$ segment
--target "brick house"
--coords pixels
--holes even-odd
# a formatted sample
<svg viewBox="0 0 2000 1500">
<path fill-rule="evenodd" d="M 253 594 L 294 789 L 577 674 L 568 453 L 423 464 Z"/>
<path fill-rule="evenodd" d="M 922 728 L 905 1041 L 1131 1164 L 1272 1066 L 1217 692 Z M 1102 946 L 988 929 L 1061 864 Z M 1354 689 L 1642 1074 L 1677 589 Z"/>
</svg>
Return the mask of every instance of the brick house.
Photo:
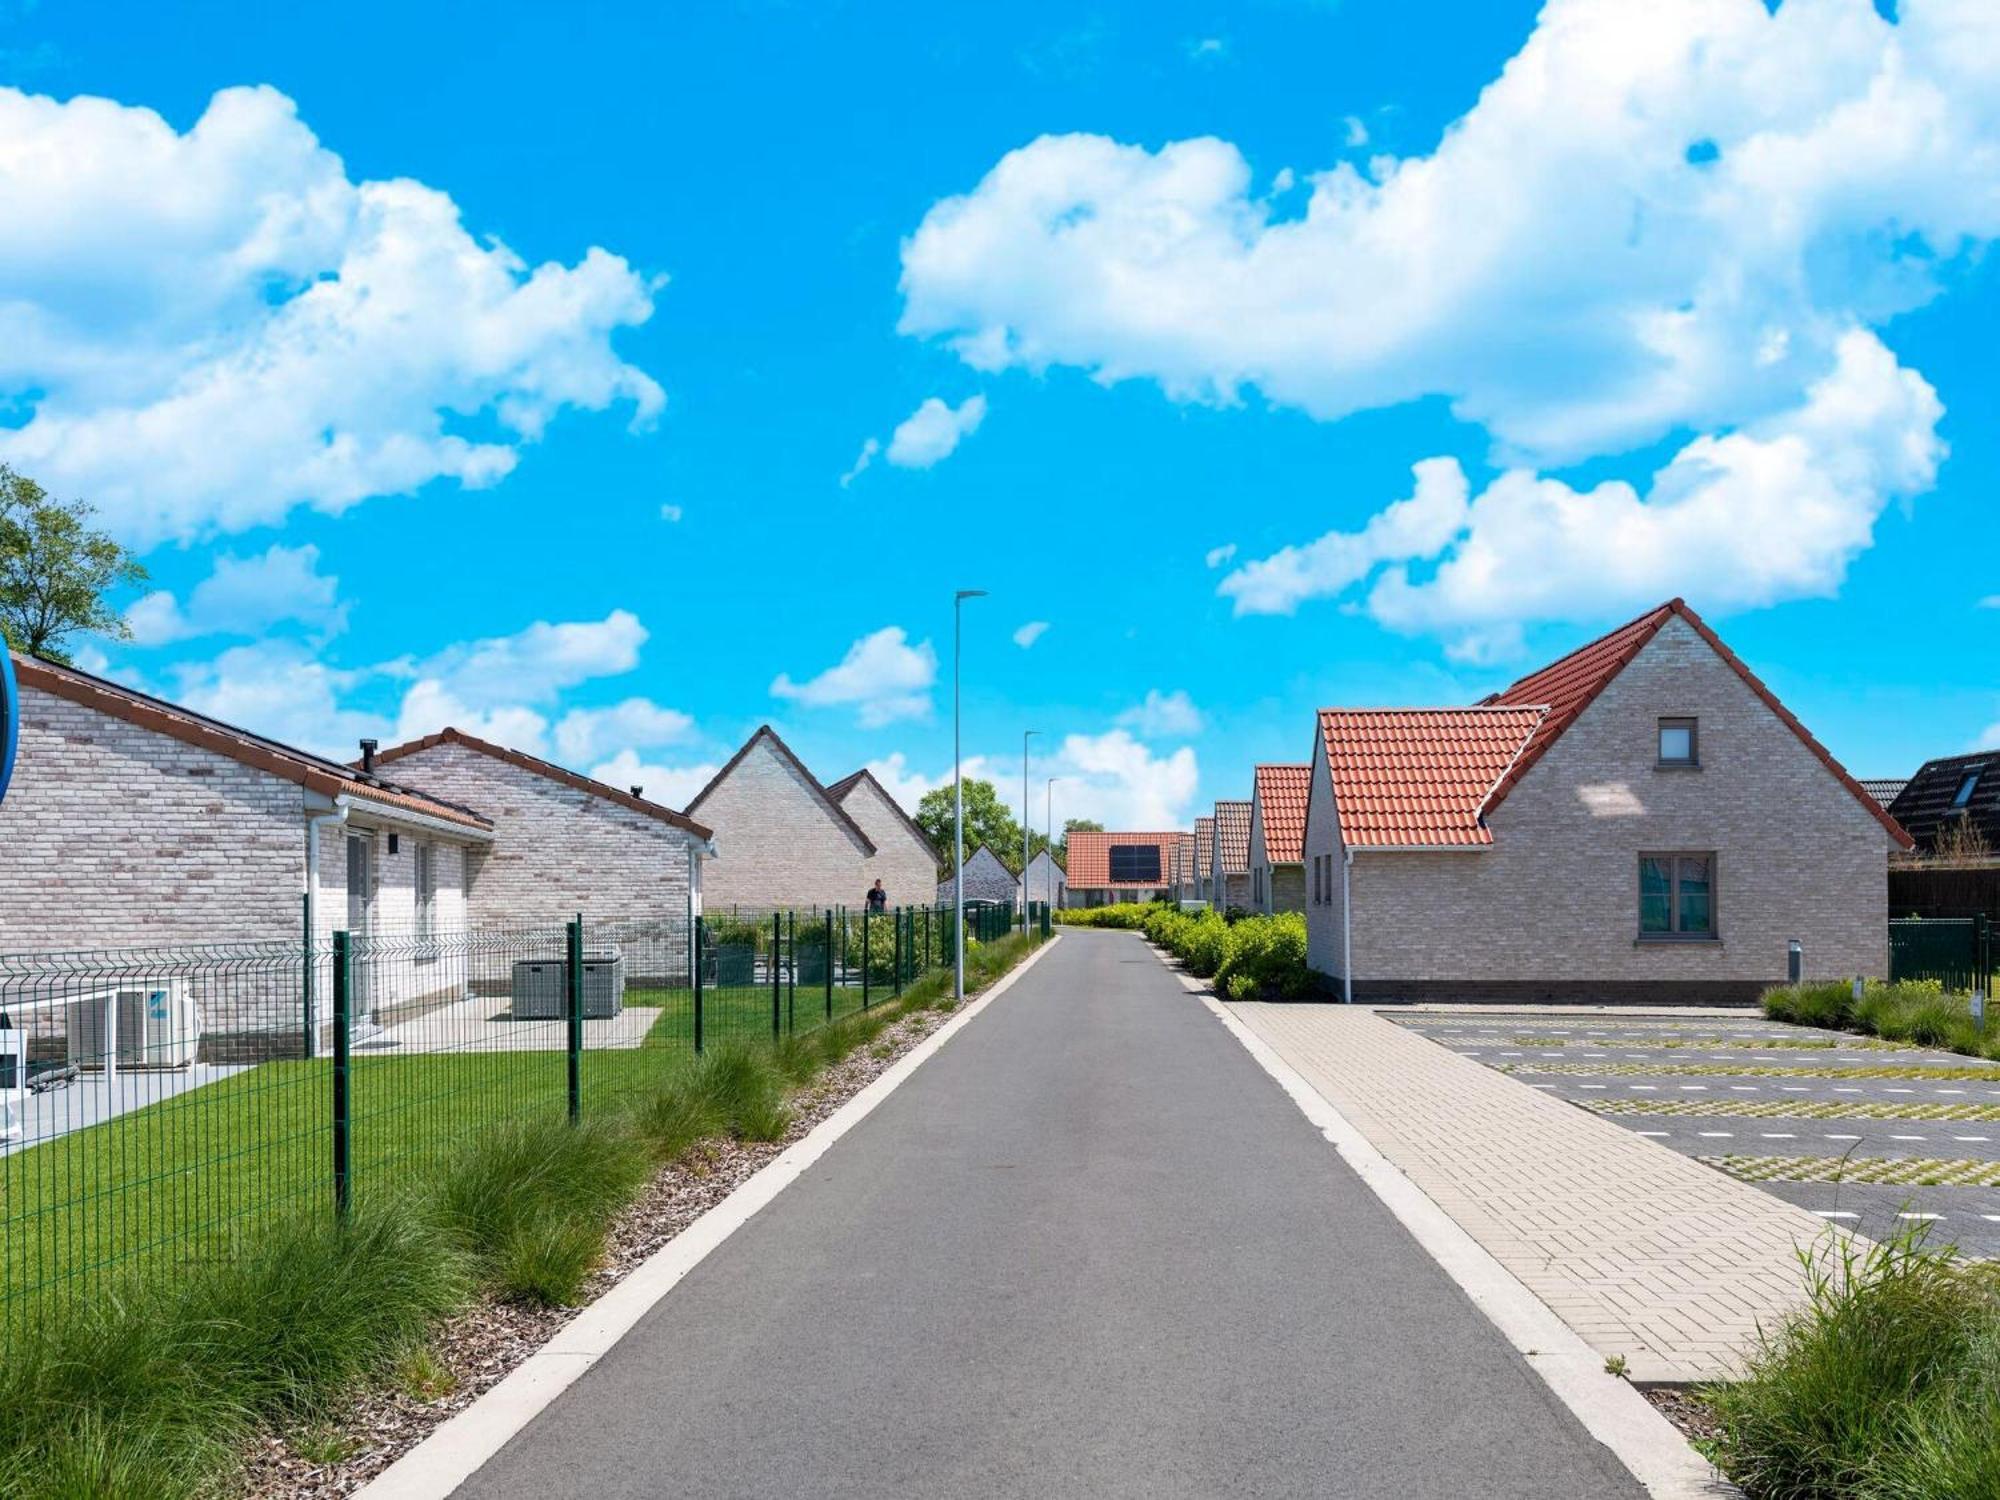
<svg viewBox="0 0 2000 1500">
<path fill-rule="evenodd" d="M 857 820 L 767 724 L 759 728 L 688 805 L 684 814 L 713 830 L 714 855 L 702 873 L 705 909 L 714 914 L 844 906 L 860 909 L 875 877 L 869 865 L 879 848 Z M 915 905 L 932 893 L 936 878 L 934 863 L 913 892 Z"/>
<path fill-rule="evenodd" d="M 298 948 L 308 919 L 322 941 L 334 931 L 422 935 L 465 927 L 466 867 L 493 843 L 493 824 L 467 807 L 274 741 L 67 666 L 14 656 L 21 699 L 22 740 L 11 790 L 0 810 L 0 953 L 211 943 Z M 271 1055 L 302 1035 L 300 973 L 273 958 L 255 984 L 217 961 L 180 966 L 198 1011 L 204 1060 Z M 385 1009 L 463 988 L 447 964 L 410 963 L 370 990 L 370 1003 Z M 29 1029 L 60 1046 L 61 1011 L 41 1005 Z"/>
<path fill-rule="evenodd" d="M 1254 768 L 1252 808 L 1249 833 L 1250 909 L 1267 915 L 1279 912 L 1304 912 L 1307 904 L 1303 854 L 1304 830 L 1311 778 L 1310 765 L 1259 764 Z"/>
<path fill-rule="evenodd" d="M 1116 832 L 1073 830 L 1067 835 L 1068 898 L 1070 906 L 1086 908 L 1118 903 L 1149 901 L 1169 892 L 1168 874 L 1173 846 L 1178 835 L 1173 832 Z"/>
<path fill-rule="evenodd" d="M 865 767 L 828 787 L 829 796 L 853 819 L 876 848 L 861 872 L 864 891 L 881 878 L 890 906 L 923 904 L 934 889 L 944 864 L 940 853 L 922 829 Z"/>
<path fill-rule="evenodd" d="M 494 823 L 495 843 L 472 858 L 465 897 L 470 921 L 481 926 L 546 926 L 575 912 L 584 915 L 588 942 L 592 925 L 621 927 L 632 979 L 656 982 L 683 977 L 687 964 L 686 934 L 701 908 L 701 867 L 711 830 L 670 807 L 644 799 L 641 788 L 623 790 L 452 728 L 379 752 L 375 765 L 393 764 L 400 780 L 461 805 L 479 808 Z"/>
<path fill-rule="evenodd" d="M 1910 839 L 1686 604 L 1676 598 L 1472 707 L 1318 711 L 1305 835 L 1310 968 L 1351 999 L 1747 1001 L 1787 973 L 1787 943 L 1799 940 L 1809 978 L 1885 973 L 1887 856 Z"/>
<path fill-rule="evenodd" d="M 1214 889 L 1214 856 L 1215 848 L 1214 819 L 1212 815 L 1195 819 L 1192 856 L 1194 875 L 1194 889 L 1192 899 L 1213 905 Z"/>
<path fill-rule="evenodd" d="M 1197 885 L 1195 845 L 1197 836 L 1192 832 L 1180 831 L 1175 834 L 1171 850 L 1172 899 L 1178 902 L 1202 899 Z"/>
<path fill-rule="evenodd" d="M 1212 890 L 1209 899 L 1218 910 L 1248 911 L 1252 908 L 1249 869 L 1249 842 L 1252 802 L 1248 800 L 1224 800 L 1215 802 L 1211 830 L 1213 848 L 1210 855 Z"/>
<path fill-rule="evenodd" d="M 1016 901 L 1019 891 L 1019 881 L 987 845 L 981 844 L 966 861 L 964 872 L 966 902 L 983 901 L 1011 904 Z M 948 905 L 956 900 L 953 880 L 947 878 L 936 885 L 936 901 Z"/>
<path fill-rule="evenodd" d="M 1042 903 L 1058 910 L 1067 904 L 1067 874 L 1053 858 L 1048 849 L 1037 850 L 1026 871 L 1024 880 L 1019 883 L 1022 895 L 1018 898 L 1030 904 Z"/>
</svg>

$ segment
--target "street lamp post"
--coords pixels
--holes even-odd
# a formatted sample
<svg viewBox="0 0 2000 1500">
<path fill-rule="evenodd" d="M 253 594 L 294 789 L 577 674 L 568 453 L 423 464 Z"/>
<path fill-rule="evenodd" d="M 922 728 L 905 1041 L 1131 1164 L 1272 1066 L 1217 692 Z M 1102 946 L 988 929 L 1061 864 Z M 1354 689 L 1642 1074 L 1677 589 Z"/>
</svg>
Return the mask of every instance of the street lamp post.
<svg viewBox="0 0 2000 1500">
<path fill-rule="evenodd" d="M 986 590 L 957 590 L 954 597 L 954 656 L 953 679 L 954 716 L 954 895 L 955 913 L 954 950 L 954 999 L 962 1003 L 964 996 L 964 893 L 963 888 L 964 858 L 960 688 L 960 666 L 962 654 L 962 604 L 966 599 L 986 596 Z"/>
<path fill-rule="evenodd" d="M 1049 853 L 1050 868 L 1045 876 L 1045 899 L 1049 907 L 1053 910 L 1053 876 L 1054 872 L 1053 849 L 1052 789 L 1054 784 L 1063 778 L 1059 776 L 1052 776 L 1047 779 L 1045 790 L 1045 820 L 1047 830 L 1045 836 Z"/>
<path fill-rule="evenodd" d="M 1028 770 L 1029 740 L 1040 734 L 1040 730 L 1030 729 L 1023 732 L 1023 791 L 1022 814 L 1023 840 L 1023 861 L 1021 879 L 1021 928 L 1024 935 L 1027 929 L 1029 893 L 1026 878 L 1029 866 L 1030 827 L 1028 819 L 1029 774 Z"/>
</svg>

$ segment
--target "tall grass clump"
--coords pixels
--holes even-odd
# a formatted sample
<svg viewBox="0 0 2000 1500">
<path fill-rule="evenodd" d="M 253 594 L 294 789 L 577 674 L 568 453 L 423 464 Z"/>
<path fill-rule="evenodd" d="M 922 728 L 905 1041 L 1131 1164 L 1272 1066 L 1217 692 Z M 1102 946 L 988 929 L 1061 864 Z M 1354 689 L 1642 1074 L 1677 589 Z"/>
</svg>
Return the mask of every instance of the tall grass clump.
<svg viewBox="0 0 2000 1500">
<path fill-rule="evenodd" d="M 1885 1039 L 1989 1058 L 2000 1057 L 2000 1034 L 1983 1029 L 1972 1017 L 1969 996 L 1947 993 L 1938 980 L 1878 981 L 1867 981 L 1857 1001 L 1848 982 L 1822 982 L 1769 988 L 1761 998 L 1763 1011 L 1770 1019 L 1829 1029 L 1852 1031 Z"/>
<path fill-rule="evenodd" d="M 610 1222 L 649 1176 L 652 1162 L 643 1141 L 620 1121 L 546 1119 L 500 1123 L 470 1140 L 440 1171 L 434 1191 L 437 1220 L 472 1259 L 484 1283 L 500 1298 L 554 1305 L 572 1304 L 601 1255 Z"/>
<path fill-rule="evenodd" d="M 1806 1305 L 1753 1351 L 1745 1378 L 1708 1393 L 1723 1433 L 1719 1455 L 1730 1476 L 1757 1500 L 1879 1500 L 1992 1495 L 2000 1469 L 2000 1433 L 1992 1405 L 2000 1384 L 2000 1287 L 1993 1267 L 1959 1261 L 1950 1247 L 1929 1245 L 1919 1228 L 1864 1250 L 1833 1236 L 1802 1255 L 1808 1290 Z"/>
<path fill-rule="evenodd" d="M 470 1267 L 430 1217 L 406 1201 L 358 1208 L 344 1224 L 317 1214 L 273 1225 L 225 1262 L 182 1267 L 171 1277 L 138 1278 L 69 1308 L 10 1343 L 0 1366 L 0 1494 L 136 1499 L 207 1494 L 235 1467 L 246 1441 L 261 1427 L 290 1427 L 322 1414 L 365 1384 L 384 1377 L 435 1321 L 462 1307 L 471 1293 Z"/>
</svg>

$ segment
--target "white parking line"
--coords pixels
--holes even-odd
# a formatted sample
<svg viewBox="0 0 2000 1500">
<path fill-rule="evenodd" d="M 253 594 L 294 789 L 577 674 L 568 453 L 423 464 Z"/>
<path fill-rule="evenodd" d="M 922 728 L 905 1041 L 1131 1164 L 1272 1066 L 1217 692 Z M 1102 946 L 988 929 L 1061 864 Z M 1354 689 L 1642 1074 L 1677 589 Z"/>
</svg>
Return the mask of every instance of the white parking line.
<svg viewBox="0 0 2000 1500">
<path fill-rule="evenodd" d="M 1903 1211 L 1897 1214 L 1898 1219 L 1911 1220 L 1934 1221 L 1946 1217 L 1940 1213 Z"/>
<path fill-rule="evenodd" d="M 1703 1138 L 1711 1138 L 1724 1139 L 1733 1138 L 1733 1133 L 1725 1131 L 1702 1131 L 1697 1134 Z"/>
<path fill-rule="evenodd" d="M 1829 1140 L 1848 1141 L 1857 1141 L 1861 1139 L 1860 1135 L 1828 1133 L 1825 1138 Z"/>
<path fill-rule="evenodd" d="M 1649 1130 L 1635 1132 L 1636 1134 L 1647 1137 L 1664 1138 L 1669 1136 L 1670 1132 Z"/>
<path fill-rule="evenodd" d="M 1925 1141 L 1927 1137 L 1921 1135 L 1900 1134 L 1893 1134 L 1889 1138 L 1896 1141 L 1917 1142 Z"/>
<path fill-rule="evenodd" d="M 1916 1092 L 1914 1089 L 1902 1087 L 1887 1087 L 1883 1092 L 1894 1094 L 1912 1094 Z"/>
<path fill-rule="evenodd" d="M 1989 1136 L 1981 1135 L 1960 1135 L 1952 1137 L 1955 1142 L 1976 1143 L 1984 1143 L 1990 1140 Z"/>
<path fill-rule="evenodd" d="M 1796 1134 L 1792 1133 L 1783 1133 L 1767 1132 L 1762 1134 L 1761 1138 L 1773 1140 L 1782 1140 L 1797 1139 Z"/>
<path fill-rule="evenodd" d="M 1935 1091 L 1942 1095 L 1963 1095 L 1966 1091 L 1962 1089 L 1950 1089 L 1940 1088 Z"/>
<path fill-rule="evenodd" d="M 1603 1091 L 1610 1086 L 1603 1084 L 1584 1084 L 1579 1086 L 1582 1090 L 1589 1091 Z"/>
<path fill-rule="evenodd" d="M 1759 1091 L 1758 1086 L 1752 1085 L 1731 1085 L 1729 1091 L 1742 1092 L 1754 1092 Z"/>
<path fill-rule="evenodd" d="M 1657 1091 L 1657 1086 L 1651 1085 L 1634 1084 L 1628 1086 L 1631 1091 Z"/>
<path fill-rule="evenodd" d="M 1681 1091 L 1708 1091 L 1705 1085 L 1694 1084 L 1678 1086 Z"/>
<path fill-rule="evenodd" d="M 1853 1219 L 1858 1217 L 1857 1213 L 1850 1211 L 1824 1210 L 1810 1210 L 1817 1216 L 1828 1219 Z"/>
<path fill-rule="evenodd" d="M 1789 1086 L 1782 1086 L 1782 1091 L 1793 1092 L 1810 1092 L 1809 1086 L 1799 1085 L 1791 1085 Z"/>
<path fill-rule="evenodd" d="M 1864 1090 L 1854 1087 L 1837 1087 L 1832 1091 L 1838 1094 L 1860 1094 Z"/>
</svg>

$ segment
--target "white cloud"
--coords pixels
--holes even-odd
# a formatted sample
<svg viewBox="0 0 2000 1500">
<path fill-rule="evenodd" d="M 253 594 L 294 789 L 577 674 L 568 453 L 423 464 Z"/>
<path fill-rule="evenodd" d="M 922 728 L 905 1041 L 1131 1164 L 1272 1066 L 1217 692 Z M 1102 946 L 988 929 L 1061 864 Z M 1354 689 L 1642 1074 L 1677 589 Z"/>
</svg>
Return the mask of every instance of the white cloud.
<svg viewBox="0 0 2000 1500">
<path fill-rule="evenodd" d="M 1068 735 L 1045 773 L 1064 777 L 1055 790 L 1058 818 L 1090 817 L 1113 829 L 1152 830 L 1172 828 L 1184 824 L 1199 778 L 1195 751 L 1186 745 L 1161 758 L 1121 727 L 1098 736 Z"/>
<path fill-rule="evenodd" d="M 554 726 L 554 742 L 558 758 L 566 764 L 579 765 L 598 760 L 618 751 L 649 749 L 681 742 L 691 734 L 694 724 L 690 715 L 660 705 L 645 697 L 630 697 L 611 707 L 571 709 Z"/>
<path fill-rule="evenodd" d="M 337 600 L 338 578 L 318 572 L 319 550 L 310 544 L 294 548 L 274 544 L 261 555 L 243 559 L 227 553 L 216 557 L 210 576 L 195 585 L 184 608 L 169 591 L 155 591 L 141 598 L 126 613 L 135 644 L 153 646 L 211 634 L 258 635 L 273 624 L 295 621 L 330 637 L 345 628 L 347 607 Z"/>
<path fill-rule="evenodd" d="M 223 89 L 185 134 L 150 110 L 83 96 L 64 102 L 0 87 L 0 201 L 36 208 L 0 216 L 0 391 L 33 411 L 27 423 L 0 432 L 0 455 L 56 491 L 93 500 L 119 536 L 140 546 L 277 522 L 298 504 L 336 513 L 370 496 L 408 492 L 442 477 L 474 489 L 499 481 L 560 410 L 629 404 L 642 422 L 662 407 L 660 387 L 613 352 L 612 335 L 649 317 L 657 287 L 618 257 L 593 247 L 576 264 L 528 266 L 501 243 L 469 234 L 449 196 L 410 179 L 356 181 L 298 118 L 292 101 L 271 88 Z"/>
<path fill-rule="evenodd" d="M 1238 551 L 1238 545 L 1234 542 L 1210 548 L 1204 555 L 1205 566 L 1211 569 L 1224 565 L 1235 557 Z"/>
<path fill-rule="evenodd" d="M 1366 145 L 1370 139 L 1370 134 L 1365 123 L 1357 116 L 1349 114 L 1342 120 L 1344 141 L 1349 148 L 1356 148 Z"/>
<path fill-rule="evenodd" d="M 1982 598 L 1978 603 L 1978 607 L 1985 609 L 2000 609 L 2000 592 Z"/>
<path fill-rule="evenodd" d="M 842 488 L 850 487 L 855 480 L 870 467 L 875 456 L 879 453 L 881 445 L 878 439 L 871 437 L 865 440 L 852 466 L 840 478 L 839 483 Z"/>
<path fill-rule="evenodd" d="M 1119 714 L 1116 722 L 1148 738 L 1194 735 L 1200 733 L 1204 725 L 1203 716 L 1184 689 L 1163 694 L 1159 689 L 1150 689 L 1142 703 Z"/>
<path fill-rule="evenodd" d="M 904 752 L 898 751 L 866 763 L 866 768 L 906 813 L 914 814 L 923 796 L 941 785 L 950 785 L 951 773 L 949 766 L 934 779 L 912 768 Z M 966 763 L 967 777 L 983 773 L 984 759 L 974 758 Z M 982 769 L 975 772 L 975 764 Z"/>
<path fill-rule="evenodd" d="M 903 247 L 904 331 L 946 338 L 977 369 L 1075 364 L 1106 380 L 1153 378 L 1178 398 L 1232 401 L 1246 385 L 1326 419 L 1439 393 L 1494 435 L 1508 461 L 1558 462 L 1636 447 L 1677 429 L 1718 430 L 1782 411 L 1830 368 L 1841 336 L 1927 300 L 1966 251 L 2000 232 L 2000 9 L 1974 0 L 1905 0 L 1893 25 L 1866 0 L 1811 0 L 1770 10 L 1753 0 L 1551 0 L 1527 43 L 1429 155 L 1318 172 L 1305 213 L 1286 217 L 1250 194 L 1251 168 L 1233 144 L 1204 137 L 1149 150 L 1094 136 L 1047 136 L 1005 156 L 970 193 L 938 202 Z"/>
<path fill-rule="evenodd" d="M 1617 480 L 1583 491 L 1522 469 L 1505 473 L 1475 498 L 1455 459 L 1431 459 L 1417 465 L 1414 495 L 1385 508 L 1359 533 L 1334 533 L 1236 569 L 1219 586 L 1241 613 L 1289 613 L 1303 598 L 1340 595 L 1386 564 L 1366 599 L 1369 612 L 1392 629 L 1445 633 L 1459 658 L 1486 662 L 1515 651 L 1522 619 L 1611 617 L 1686 591 L 1717 611 L 1836 593 L 1850 561 L 1870 544 L 1875 521 L 1890 498 L 1917 493 L 1931 485 L 1945 448 L 1935 431 L 1943 411 L 1932 389 L 1869 333 L 1853 332 L 1839 344 L 1835 370 L 1809 389 L 1801 406 L 1723 436 L 1692 439 L 1640 490 Z"/>
<path fill-rule="evenodd" d="M 453 645 L 419 660 L 399 663 L 388 669 L 419 682 L 436 682 L 454 698 L 477 708 L 517 702 L 541 702 L 585 681 L 633 670 L 649 633 L 632 612 L 616 608 L 601 621 L 559 622 L 538 621 L 515 634 Z"/>
<path fill-rule="evenodd" d="M 547 716 L 528 704 L 500 702 L 483 705 L 461 698 L 444 682 L 428 678 L 413 683 L 404 694 L 393 732 L 393 740 L 399 744 L 452 727 L 482 739 L 544 758 L 550 756 Z"/>
<path fill-rule="evenodd" d="M 230 647 L 208 662 L 179 663 L 170 669 L 176 685 L 170 696 L 195 710 L 252 732 L 344 761 L 355 757 L 359 738 L 391 739 L 395 725 L 384 716 L 343 706 L 342 699 L 365 679 L 367 672 L 335 669 L 303 645 L 283 640 Z"/>
<path fill-rule="evenodd" d="M 951 455 L 963 439 L 977 431 L 987 413 L 985 396 L 974 394 L 954 409 L 937 397 L 928 398 L 894 430 L 886 452 L 887 461 L 900 468 L 930 468 Z"/>
<path fill-rule="evenodd" d="M 586 774 L 623 790 L 638 785 L 647 799 L 676 809 L 683 808 L 719 772 L 719 765 L 707 763 L 681 767 L 671 767 L 644 762 L 635 751 L 626 748 L 610 759 L 592 767 Z"/>
<path fill-rule="evenodd" d="M 1032 647 L 1046 631 L 1049 627 L 1049 622 L 1037 620 L 1025 623 L 1014 631 L 1012 637 L 1015 644 L 1024 649 Z"/>
<path fill-rule="evenodd" d="M 1186 44 L 1186 51 L 1191 60 L 1198 62 L 1217 62 L 1222 60 L 1228 55 L 1228 46 L 1225 39 L 1218 37 L 1205 37 L 1191 40 Z"/>
<path fill-rule="evenodd" d="M 936 679 L 937 657 L 928 640 L 912 647 L 902 627 L 886 627 L 854 642 L 840 662 L 802 684 L 782 672 L 770 686 L 772 695 L 818 707 L 855 705 L 861 726 L 874 728 L 901 718 L 924 716 L 931 709 L 929 690 Z"/>
<path fill-rule="evenodd" d="M 683 509 L 680 505 L 669 503 L 660 505 L 659 515 L 661 520 L 671 524 L 680 522 L 683 518 Z"/>
<path fill-rule="evenodd" d="M 2000 720 L 1983 729 L 1972 749 L 1979 750 L 2000 748 Z"/>
</svg>

